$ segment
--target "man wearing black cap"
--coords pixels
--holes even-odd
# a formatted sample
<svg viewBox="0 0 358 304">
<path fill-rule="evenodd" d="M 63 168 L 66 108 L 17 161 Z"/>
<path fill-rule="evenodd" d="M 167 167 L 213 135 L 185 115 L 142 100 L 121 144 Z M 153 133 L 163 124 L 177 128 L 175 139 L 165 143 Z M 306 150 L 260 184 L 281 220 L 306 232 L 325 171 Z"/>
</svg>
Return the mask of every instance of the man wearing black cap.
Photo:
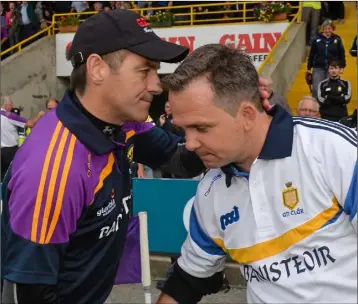
<svg viewBox="0 0 358 304">
<path fill-rule="evenodd" d="M 118 9 L 92 16 L 79 26 L 68 55 L 74 67 L 71 77 L 71 90 L 65 94 L 55 111 L 48 112 L 18 152 L 4 180 L 2 188 L 3 209 L 2 218 L 2 276 L 8 284 L 13 284 L 17 303 L 59 303 L 96 304 L 104 303 L 111 291 L 123 249 L 131 207 L 131 196 L 127 145 L 125 135 L 132 134 L 131 140 L 135 148 L 133 155 L 135 161 L 154 168 L 166 165 L 172 168 L 172 172 L 179 175 L 196 176 L 204 169 L 203 164 L 194 153 L 186 151 L 184 146 L 179 144 L 183 139 L 155 127 L 150 123 L 138 123 L 132 121 L 145 121 L 153 96 L 162 92 L 157 72 L 160 62 L 174 63 L 183 60 L 188 54 L 187 48 L 163 41 L 155 34 L 143 17 L 131 11 Z"/>
<path fill-rule="evenodd" d="M 98 14 L 86 20 L 78 29 L 69 52 L 69 56 L 74 67 L 71 77 L 71 90 L 65 94 L 55 111 L 48 112 L 17 154 L 4 180 L 3 186 L 2 255 L 2 275 L 6 282 L 14 283 L 18 303 L 72 303 L 81 304 L 104 303 L 111 291 L 123 248 L 130 214 L 130 181 L 125 134 L 133 132 L 134 160 L 155 168 L 167 163 L 178 170 L 179 175 L 196 176 L 204 170 L 204 166 L 194 153 L 186 152 L 184 145 L 177 145 L 181 139 L 145 122 L 153 96 L 162 92 L 157 72 L 160 62 L 179 62 L 187 56 L 188 48 L 162 41 L 153 31 L 146 20 L 134 12 L 125 10 L 117 10 Z M 138 123 L 129 121 L 144 121 Z"/>
</svg>

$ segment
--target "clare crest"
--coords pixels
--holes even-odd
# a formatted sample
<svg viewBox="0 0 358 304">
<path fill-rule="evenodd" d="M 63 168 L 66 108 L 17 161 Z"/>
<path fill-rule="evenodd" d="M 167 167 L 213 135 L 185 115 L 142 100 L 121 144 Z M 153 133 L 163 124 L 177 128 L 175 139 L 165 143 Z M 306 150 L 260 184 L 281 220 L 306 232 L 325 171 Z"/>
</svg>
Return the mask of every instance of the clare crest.
<svg viewBox="0 0 358 304">
<path fill-rule="evenodd" d="M 282 194 L 284 206 L 292 210 L 296 207 L 299 202 L 299 198 L 297 188 L 296 188 L 292 186 L 292 182 L 289 182 L 285 183 L 286 187 L 282 192 Z"/>
</svg>

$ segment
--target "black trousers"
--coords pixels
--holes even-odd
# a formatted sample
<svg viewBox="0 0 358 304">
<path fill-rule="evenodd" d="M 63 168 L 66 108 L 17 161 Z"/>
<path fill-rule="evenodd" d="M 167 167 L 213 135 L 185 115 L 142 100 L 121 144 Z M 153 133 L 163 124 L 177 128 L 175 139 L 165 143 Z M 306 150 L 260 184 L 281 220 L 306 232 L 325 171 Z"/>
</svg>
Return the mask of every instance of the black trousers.
<svg viewBox="0 0 358 304">
<path fill-rule="evenodd" d="M 2 181 L 13 159 L 18 149 L 18 146 L 13 146 L 15 147 L 5 147 L 1 148 L 1 181 Z"/>
</svg>

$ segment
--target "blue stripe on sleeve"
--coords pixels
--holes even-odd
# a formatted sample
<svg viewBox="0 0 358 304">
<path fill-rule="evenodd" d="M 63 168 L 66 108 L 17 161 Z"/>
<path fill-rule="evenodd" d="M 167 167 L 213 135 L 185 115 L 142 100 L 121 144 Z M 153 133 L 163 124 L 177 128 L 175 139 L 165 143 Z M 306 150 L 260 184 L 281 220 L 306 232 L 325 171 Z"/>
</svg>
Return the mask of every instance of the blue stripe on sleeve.
<svg viewBox="0 0 358 304">
<path fill-rule="evenodd" d="M 345 128 L 340 128 L 340 126 L 332 126 L 328 124 L 327 125 L 321 124 L 310 124 L 310 122 L 303 120 L 298 120 L 294 119 L 294 125 L 301 125 L 308 128 L 324 130 L 338 135 L 342 138 L 344 139 L 355 147 L 357 147 L 357 139 L 348 132 L 350 130 L 343 129 Z M 348 129 L 350 128 L 344 127 Z"/>
<path fill-rule="evenodd" d="M 191 209 L 190 220 L 189 229 L 190 231 L 190 235 L 192 239 L 202 250 L 211 255 L 219 255 L 224 256 L 225 252 L 208 236 L 206 234 L 201 227 L 198 221 L 196 213 L 194 207 Z"/>
<path fill-rule="evenodd" d="M 357 213 L 357 162 L 356 162 L 350 186 L 344 204 L 344 209 L 345 213 L 349 215 L 350 222 L 354 218 Z"/>
</svg>

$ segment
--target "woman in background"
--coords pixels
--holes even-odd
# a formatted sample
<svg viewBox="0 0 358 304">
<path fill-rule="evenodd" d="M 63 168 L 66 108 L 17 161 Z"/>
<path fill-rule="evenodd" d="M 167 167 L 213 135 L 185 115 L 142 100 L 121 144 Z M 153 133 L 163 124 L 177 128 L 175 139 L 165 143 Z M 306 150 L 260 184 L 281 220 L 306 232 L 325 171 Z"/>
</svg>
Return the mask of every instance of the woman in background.
<svg viewBox="0 0 358 304">
<path fill-rule="evenodd" d="M 322 81 L 328 78 L 328 63 L 334 60 L 339 61 L 344 69 L 346 65 L 345 52 L 342 40 L 340 36 L 334 34 L 335 26 L 331 20 L 325 20 L 321 27 L 321 32 L 313 39 L 312 44 L 309 55 L 307 65 L 307 73 L 312 73 L 312 96 L 317 99 L 317 92 L 318 84 Z"/>
</svg>

